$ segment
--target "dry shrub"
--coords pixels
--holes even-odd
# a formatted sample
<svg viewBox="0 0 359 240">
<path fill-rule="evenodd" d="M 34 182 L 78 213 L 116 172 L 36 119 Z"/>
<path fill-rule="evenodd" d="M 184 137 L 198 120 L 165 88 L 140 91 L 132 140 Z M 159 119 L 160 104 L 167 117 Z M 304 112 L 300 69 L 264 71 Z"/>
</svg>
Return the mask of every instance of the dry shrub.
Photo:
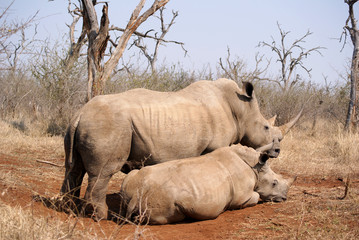
<svg viewBox="0 0 359 240">
<path fill-rule="evenodd" d="M 8 154 L 25 153 L 31 150 L 32 151 L 39 152 L 40 154 L 45 150 L 51 150 L 53 157 L 64 157 L 63 148 L 63 138 L 58 136 L 50 137 L 42 134 L 37 131 L 29 130 L 26 134 L 18 129 L 14 128 L 11 124 L 0 120 L 0 152 Z"/>
<path fill-rule="evenodd" d="M 173 65 L 169 67 L 165 66 L 160 67 L 156 73 L 151 73 L 145 70 L 141 70 L 141 68 L 131 69 L 131 71 L 121 71 L 116 74 L 106 85 L 106 93 L 117 93 L 125 91 L 136 88 L 144 88 L 157 91 L 176 91 L 182 89 L 197 80 L 201 79 L 202 74 L 197 74 L 194 72 L 184 70 L 181 66 Z"/>
<path fill-rule="evenodd" d="M 348 100 L 349 102 L 347 83 L 337 83 L 332 86 L 315 85 L 310 83 L 302 82 L 300 84 L 296 84 L 291 90 L 284 92 L 279 88 L 276 85 L 265 82 L 257 82 L 255 85 L 255 92 L 263 115 L 267 117 L 272 117 L 273 115 L 277 115 L 277 124 L 280 125 L 288 121 L 298 113 L 303 106 L 304 110 L 301 120 L 302 122 L 306 121 L 306 128 L 315 129 L 317 124 L 319 124 L 318 120 L 323 119 L 332 122 L 344 124 L 346 115 Z"/>
</svg>

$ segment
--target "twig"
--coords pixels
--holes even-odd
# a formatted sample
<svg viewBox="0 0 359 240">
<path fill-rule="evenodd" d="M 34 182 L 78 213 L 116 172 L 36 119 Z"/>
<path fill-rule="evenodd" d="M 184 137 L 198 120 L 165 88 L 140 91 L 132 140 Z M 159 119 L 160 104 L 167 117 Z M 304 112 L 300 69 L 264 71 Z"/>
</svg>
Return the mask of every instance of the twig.
<svg viewBox="0 0 359 240">
<path fill-rule="evenodd" d="M 47 164 L 58 167 L 64 167 L 64 165 L 61 165 L 53 163 L 48 161 L 36 159 L 37 162 Z"/>
<path fill-rule="evenodd" d="M 345 183 L 345 187 L 344 196 L 342 197 L 337 198 L 340 200 L 345 200 L 343 199 L 347 198 L 348 194 L 351 181 L 350 179 L 350 175 L 348 173 L 347 179 Z"/>
<path fill-rule="evenodd" d="M 316 197 L 319 197 L 319 195 L 307 192 L 306 190 L 301 191 L 305 194 Z"/>
</svg>

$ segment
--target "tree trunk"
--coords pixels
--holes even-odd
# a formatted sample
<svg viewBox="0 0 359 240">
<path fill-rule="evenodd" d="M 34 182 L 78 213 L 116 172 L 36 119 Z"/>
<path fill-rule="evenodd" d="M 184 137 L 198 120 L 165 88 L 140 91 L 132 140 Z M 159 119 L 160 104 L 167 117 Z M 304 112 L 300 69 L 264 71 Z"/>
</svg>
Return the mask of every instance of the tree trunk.
<svg viewBox="0 0 359 240">
<path fill-rule="evenodd" d="M 109 37 L 108 31 L 109 27 L 108 10 L 107 4 L 103 6 L 100 27 L 98 26 L 97 17 L 92 1 L 88 0 L 83 0 L 84 12 L 83 17 L 84 25 L 87 27 L 88 43 L 87 59 L 88 63 L 88 78 L 87 101 L 88 101 L 94 96 L 99 95 L 103 93 L 103 85 L 101 81 L 101 77 L 103 73 L 103 68 L 101 65 L 106 48 Z"/>
<path fill-rule="evenodd" d="M 352 123 L 353 128 L 356 129 L 358 124 L 359 117 L 358 112 L 358 98 L 357 93 L 359 73 L 359 31 L 356 24 L 356 20 L 354 16 L 353 5 L 359 0 L 346 0 L 345 3 L 347 3 L 349 7 L 349 16 L 346 22 L 345 28 L 349 33 L 354 47 L 353 52 L 351 67 L 351 84 L 350 97 L 345 125 L 345 129 L 349 131 L 350 130 L 350 126 Z M 351 23 L 351 27 L 348 26 L 349 20 Z"/>
<path fill-rule="evenodd" d="M 351 122 L 355 127 L 356 123 L 355 119 L 357 114 L 356 108 L 358 105 L 356 93 L 358 73 L 359 68 L 358 63 L 359 65 L 359 48 L 358 50 L 359 45 L 358 43 L 358 46 L 354 46 L 351 68 L 351 76 L 350 93 L 350 97 L 345 125 L 345 129 L 349 130 Z"/>
</svg>

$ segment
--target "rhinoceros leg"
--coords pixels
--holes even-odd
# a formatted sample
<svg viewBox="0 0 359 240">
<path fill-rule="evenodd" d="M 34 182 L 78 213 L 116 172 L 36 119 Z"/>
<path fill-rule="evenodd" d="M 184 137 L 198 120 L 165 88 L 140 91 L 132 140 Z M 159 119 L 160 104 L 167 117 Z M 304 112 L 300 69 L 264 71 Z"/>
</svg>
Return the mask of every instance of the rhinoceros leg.
<svg viewBox="0 0 359 240">
<path fill-rule="evenodd" d="M 107 219 L 108 212 L 108 208 L 106 202 L 106 194 L 108 186 L 108 183 L 111 177 L 112 176 L 108 176 L 106 177 L 101 176 L 99 177 L 89 177 L 88 182 L 88 186 L 85 195 L 85 199 L 88 205 L 86 206 L 90 206 L 91 210 L 93 210 L 93 217 L 96 221 L 97 220 Z"/>
<path fill-rule="evenodd" d="M 106 193 L 108 188 L 108 184 L 112 176 L 119 171 L 129 155 L 129 146 L 125 158 L 106 158 L 111 160 L 109 160 L 99 166 L 97 164 L 94 168 L 94 165 L 90 164 L 85 165 L 86 170 L 88 175 L 88 184 L 84 198 L 89 208 L 93 210 L 93 218 L 96 220 L 107 219 L 108 212 L 108 208 L 106 202 Z M 105 156 L 104 156 L 99 159 L 105 160 Z M 114 156 L 120 156 L 115 153 Z M 121 148 L 122 150 L 125 148 Z"/>
<path fill-rule="evenodd" d="M 250 197 L 242 206 L 242 208 L 250 207 L 255 205 L 257 204 L 260 197 L 258 193 L 256 192 L 252 192 Z"/>
<path fill-rule="evenodd" d="M 82 163 L 82 161 L 74 161 L 74 165 L 70 168 L 66 170 L 65 178 L 62 185 L 61 192 L 62 194 L 66 194 L 68 197 L 73 198 L 73 200 L 79 199 L 80 194 L 80 190 L 83 179 L 84 176 L 86 172 Z"/>
<path fill-rule="evenodd" d="M 70 210 L 75 212 L 75 214 L 79 212 L 77 207 L 80 202 L 80 191 L 83 178 L 86 172 L 82 162 L 79 155 L 77 153 L 74 157 L 74 161 L 72 166 L 67 166 L 66 169 L 65 177 L 61 188 L 61 194 L 63 197 L 63 206 L 66 210 Z"/>
<path fill-rule="evenodd" d="M 159 225 L 178 222 L 184 220 L 186 216 L 183 211 L 182 207 L 174 203 L 170 196 L 166 195 L 159 194 L 159 192 L 155 192 L 148 196 L 133 196 L 127 207 L 126 219 L 141 221 L 139 223 L 143 224 L 149 222 L 150 224 Z"/>
<path fill-rule="evenodd" d="M 112 176 L 119 171 L 127 159 L 129 155 L 131 147 L 131 138 L 129 137 L 124 141 L 120 141 L 121 145 L 115 144 L 111 146 L 108 145 L 105 153 L 100 151 L 100 153 L 95 151 L 89 152 L 82 152 L 81 156 L 87 159 L 83 161 L 88 177 L 88 184 L 84 198 L 86 202 L 90 205 L 90 210 L 92 207 L 94 211 L 93 216 L 95 220 L 107 219 L 108 212 L 108 208 L 106 202 L 106 193 L 108 188 L 108 184 Z"/>
</svg>

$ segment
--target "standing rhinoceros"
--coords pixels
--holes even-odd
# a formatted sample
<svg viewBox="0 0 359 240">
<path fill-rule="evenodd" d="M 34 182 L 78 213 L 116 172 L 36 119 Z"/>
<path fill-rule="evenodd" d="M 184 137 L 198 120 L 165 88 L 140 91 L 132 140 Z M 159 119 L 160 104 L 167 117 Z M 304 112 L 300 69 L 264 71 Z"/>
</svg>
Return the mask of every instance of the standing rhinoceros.
<svg viewBox="0 0 359 240">
<path fill-rule="evenodd" d="M 273 127 L 274 119 L 267 120 L 261 115 L 256 98 L 254 94 L 252 84 L 244 83 L 241 90 L 233 80 L 223 79 L 213 81 L 199 81 L 177 92 L 157 92 L 144 89 L 135 89 L 120 94 L 97 96 L 83 106 L 72 120 L 68 128 L 64 142 L 66 158 L 65 162 L 66 170 L 65 177 L 60 193 L 70 198 L 78 198 L 80 194 L 80 189 L 84 175 L 88 173 L 88 185 L 85 195 L 85 200 L 95 208 L 94 216 L 98 219 L 107 218 L 107 208 L 105 200 L 108 183 L 113 174 L 121 170 L 126 173 L 133 168 L 138 168 L 145 158 L 145 165 L 151 165 L 171 160 L 197 156 L 234 143 L 238 143 L 255 148 L 274 142 L 271 155 L 275 157 L 280 153 L 279 142 L 282 138 L 282 134 L 278 127 Z M 294 120 L 283 126 L 281 130 L 290 128 L 294 124 Z"/>
<path fill-rule="evenodd" d="M 139 215 L 142 220 L 151 224 L 165 224 L 181 221 L 187 217 L 199 220 L 213 219 L 227 209 L 237 209 L 256 205 L 260 197 L 264 201 L 274 201 L 278 202 L 286 200 L 287 192 L 294 179 L 292 178 L 287 180 L 272 171 L 266 162 L 268 155 L 257 152 L 253 149 L 236 144 L 229 147 L 223 147 L 202 156 L 166 162 L 152 166 L 147 166 L 139 170 L 133 170 L 127 175 L 122 184 L 121 190 L 123 213 L 128 218 L 137 219 Z"/>
</svg>

